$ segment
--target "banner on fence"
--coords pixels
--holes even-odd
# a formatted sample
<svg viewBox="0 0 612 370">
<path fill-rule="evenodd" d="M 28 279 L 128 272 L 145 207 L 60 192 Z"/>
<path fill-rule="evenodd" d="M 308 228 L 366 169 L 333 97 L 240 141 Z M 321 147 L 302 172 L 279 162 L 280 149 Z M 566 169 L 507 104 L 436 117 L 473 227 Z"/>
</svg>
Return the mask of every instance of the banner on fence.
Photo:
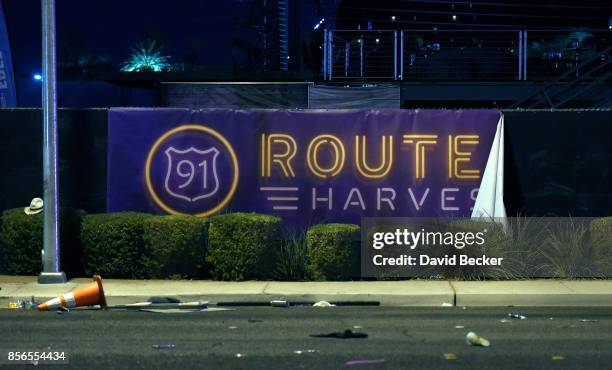
<svg viewBox="0 0 612 370">
<path fill-rule="evenodd" d="M 303 225 L 324 222 L 358 222 L 365 216 L 469 217 L 473 211 L 478 192 L 487 162 L 498 165 L 498 158 L 489 159 L 491 153 L 498 157 L 501 113 L 494 110 L 318 110 L 298 111 L 276 110 L 228 110 L 150 109 L 116 108 L 109 111 L 107 208 L 109 212 L 132 211 L 208 216 L 222 212 L 244 211 L 278 215 L 289 223 Z M 481 201 L 480 215 L 486 214 L 489 201 Z M 502 196 L 497 187 L 488 182 L 496 197 Z M 493 183 L 500 178 L 501 169 L 495 169 Z"/>
<path fill-rule="evenodd" d="M 15 84 L 13 73 L 12 62 L 8 33 L 1 0 L 0 3 L 0 108 L 15 107 L 17 103 Z"/>
</svg>

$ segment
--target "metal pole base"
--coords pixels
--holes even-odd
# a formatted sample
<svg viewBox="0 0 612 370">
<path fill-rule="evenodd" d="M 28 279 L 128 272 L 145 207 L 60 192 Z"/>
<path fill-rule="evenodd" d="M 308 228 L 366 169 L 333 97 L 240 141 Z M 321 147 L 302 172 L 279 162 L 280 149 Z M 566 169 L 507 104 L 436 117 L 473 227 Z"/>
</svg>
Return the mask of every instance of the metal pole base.
<svg viewBox="0 0 612 370">
<path fill-rule="evenodd" d="M 67 280 L 66 276 L 64 272 L 42 272 L 38 277 L 38 284 L 63 284 L 67 282 Z"/>
</svg>

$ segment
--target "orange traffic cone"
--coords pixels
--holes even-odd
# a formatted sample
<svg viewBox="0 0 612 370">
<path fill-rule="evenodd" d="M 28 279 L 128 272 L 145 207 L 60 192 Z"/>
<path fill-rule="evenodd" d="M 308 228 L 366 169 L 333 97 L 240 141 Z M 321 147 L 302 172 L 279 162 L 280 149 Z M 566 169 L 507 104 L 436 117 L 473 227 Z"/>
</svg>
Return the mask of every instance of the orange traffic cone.
<svg viewBox="0 0 612 370">
<path fill-rule="evenodd" d="M 102 278 L 98 275 L 93 275 L 94 282 L 80 287 L 71 292 L 52 299 L 37 306 L 39 311 L 45 311 L 55 309 L 59 307 L 73 308 L 74 307 L 94 305 L 100 305 L 102 308 L 107 306 L 102 284 Z"/>
</svg>

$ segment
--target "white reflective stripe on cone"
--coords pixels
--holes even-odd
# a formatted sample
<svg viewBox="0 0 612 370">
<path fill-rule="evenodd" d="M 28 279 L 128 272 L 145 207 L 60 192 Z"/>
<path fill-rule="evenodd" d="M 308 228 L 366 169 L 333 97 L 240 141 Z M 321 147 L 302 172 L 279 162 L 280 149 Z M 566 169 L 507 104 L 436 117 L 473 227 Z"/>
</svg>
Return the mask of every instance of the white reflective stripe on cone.
<svg viewBox="0 0 612 370">
<path fill-rule="evenodd" d="M 72 293 L 68 293 L 63 296 L 65 301 L 66 305 L 67 308 L 71 308 L 76 306 L 76 302 L 74 296 L 75 295 L 71 292 Z"/>
<path fill-rule="evenodd" d="M 46 302 L 47 307 L 49 310 L 57 308 L 61 306 L 61 301 L 59 297 L 57 297 Z"/>
</svg>

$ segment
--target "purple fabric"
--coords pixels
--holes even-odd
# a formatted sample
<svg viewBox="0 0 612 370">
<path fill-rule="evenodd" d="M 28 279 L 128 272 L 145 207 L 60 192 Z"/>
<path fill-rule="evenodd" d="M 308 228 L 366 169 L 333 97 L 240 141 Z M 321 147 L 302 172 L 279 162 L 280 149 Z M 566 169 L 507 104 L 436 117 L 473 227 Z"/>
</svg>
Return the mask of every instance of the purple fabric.
<svg viewBox="0 0 612 370">
<path fill-rule="evenodd" d="M 478 145 L 462 144 L 456 151 L 471 153 L 471 158 L 458 164 L 464 170 L 479 169 L 482 177 L 500 115 L 497 110 L 333 110 L 290 111 L 286 110 L 226 110 L 152 109 L 116 108 L 109 111 L 108 146 L 108 178 L 107 207 L 109 212 L 124 211 L 138 211 L 164 214 L 170 212 L 205 215 L 216 208 L 218 212 L 243 211 L 278 215 L 291 224 L 306 225 L 323 222 L 346 222 L 359 223 L 361 217 L 386 216 L 448 216 L 457 217 L 470 215 L 480 179 L 448 179 L 449 135 L 478 135 Z M 336 136 L 341 142 L 345 153 L 345 161 L 339 173 L 329 178 L 318 178 L 308 166 L 307 151 L 312 139 L 323 134 Z M 295 177 L 287 177 L 278 163 L 270 162 L 270 177 L 262 176 L 262 136 L 272 134 L 290 135 L 298 148 L 289 165 Z M 393 134 L 393 165 L 387 175 L 379 179 L 368 179 L 357 172 L 355 154 L 355 135 L 365 135 L 367 142 L 367 164 L 374 169 L 381 161 L 381 136 Z M 425 145 L 425 177 L 420 179 L 415 178 L 415 143 L 404 143 L 404 135 L 437 135 L 437 144 Z M 315 160 L 323 169 L 334 167 L 333 143 L 328 140 L 319 145 Z M 227 140 L 235 154 L 239 173 L 235 192 L 229 196 L 235 174 L 230 151 L 221 139 Z M 283 154 L 288 148 L 282 143 L 272 142 L 271 153 Z M 331 210 L 327 200 L 313 201 L 313 191 L 316 198 L 327 198 L 331 188 Z M 182 130 L 159 140 L 167 131 L 183 126 Z M 150 170 L 147 178 L 146 163 L 150 153 Z M 202 129 L 187 128 L 183 125 L 194 125 Z M 223 139 L 212 135 L 211 130 L 217 132 Z"/>
</svg>

